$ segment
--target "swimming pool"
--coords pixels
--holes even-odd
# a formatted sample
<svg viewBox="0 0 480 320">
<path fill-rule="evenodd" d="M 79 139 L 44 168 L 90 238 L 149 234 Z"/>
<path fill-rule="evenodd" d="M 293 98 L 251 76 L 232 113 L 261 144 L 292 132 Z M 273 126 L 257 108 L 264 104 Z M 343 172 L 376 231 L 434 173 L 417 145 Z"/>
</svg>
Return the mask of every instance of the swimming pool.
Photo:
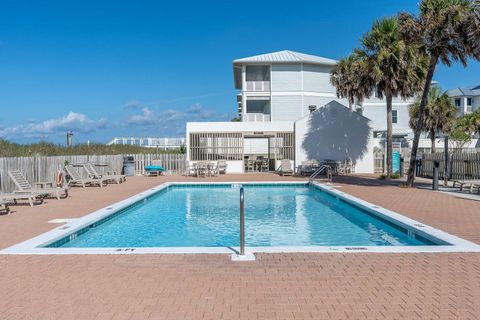
<svg viewBox="0 0 480 320">
<path fill-rule="evenodd" d="M 331 187 L 315 183 L 242 183 L 245 190 L 245 235 L 246 247 L 255 252 L 324 252 L 339 251 L 416 252 L 421 251 L 434 252 L 439 250 L 454 251 L 460 249 L 477 250 L 479 246 L 348 195 Z M 186 252 L 225 253 L 233 251 L 239 242 L 239 183 L 176 183 L 162 185 L 76 220 L 33 239 L 4 250 L 3 253 L 25 252 L 34 253 L 163 253 Z"/>
</svg>

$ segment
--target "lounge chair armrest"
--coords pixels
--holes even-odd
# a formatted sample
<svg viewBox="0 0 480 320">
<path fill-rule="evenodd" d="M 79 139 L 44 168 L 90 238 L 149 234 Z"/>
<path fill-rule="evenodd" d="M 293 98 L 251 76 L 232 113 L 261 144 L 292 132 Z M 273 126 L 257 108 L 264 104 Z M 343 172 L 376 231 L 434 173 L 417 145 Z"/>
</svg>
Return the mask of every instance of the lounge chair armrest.
<svg viewBox="0 0 480 320">
<path fill-rule="evenodd" d="M 37 182 L 36 181 L 35 186 L 42 188 L 48 187 L 52 187 L 53 189 L 54 183 L 52 182 Z"/>
</svg>

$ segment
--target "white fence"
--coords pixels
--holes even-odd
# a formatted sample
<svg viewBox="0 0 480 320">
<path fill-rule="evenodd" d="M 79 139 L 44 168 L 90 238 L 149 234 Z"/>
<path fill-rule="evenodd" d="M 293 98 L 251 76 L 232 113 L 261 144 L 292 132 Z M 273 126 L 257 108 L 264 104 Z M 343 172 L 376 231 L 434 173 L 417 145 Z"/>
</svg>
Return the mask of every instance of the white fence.
<svg viewBox="0 0 480 320">
<path fill-rule="evenodd" d="M 8 175 L 8 170 L 20 170 L 30 182 L 49 181 L 54 181 L 56 175 L 59 170 L 62 170 L 66 161 L 71 164 L 80 166 L 85 163 L 90 162 L 96 164 L 100 172 L 111 171 L 121 172 L 123 167 L 123 155 L 77 155 L 75 156 L 48 156 L 0 158 L 0 192 L 10 192 L 14 190 L 14 185 Z M 166 169 L 167 173 L 184 173 L 186 166 L 186 155 L 182 154 L 137 154 L 129 156 L 133 156 L 135 160 L 135 174 L 143 174 L 144 166 L 151 164 L 151 160 L 159 160 L 162 166 Z M 83 169 L 78 171 L 86 175 Z"/>
</svg>

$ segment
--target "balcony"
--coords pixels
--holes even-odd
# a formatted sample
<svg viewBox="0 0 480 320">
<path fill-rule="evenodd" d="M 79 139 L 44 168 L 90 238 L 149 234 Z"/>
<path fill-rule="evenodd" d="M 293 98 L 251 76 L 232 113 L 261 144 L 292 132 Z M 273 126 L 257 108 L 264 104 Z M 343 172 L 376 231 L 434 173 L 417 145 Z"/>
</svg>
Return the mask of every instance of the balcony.
<svg viewBox="0 0 480 320">
<path fill-rule="evenodd" d="M 267 122 L 271 121 L 271 119 L 270 114 L 256 113 L 247 113 L 242 115 L 242 121 L 245 122 Z"/>
<path fill-rule="evenodd" d="M 246 90 L 244 91 L 261 92 L 269 92 L 270 90 L 270 81 L 246 81 Z"/>
</svg>

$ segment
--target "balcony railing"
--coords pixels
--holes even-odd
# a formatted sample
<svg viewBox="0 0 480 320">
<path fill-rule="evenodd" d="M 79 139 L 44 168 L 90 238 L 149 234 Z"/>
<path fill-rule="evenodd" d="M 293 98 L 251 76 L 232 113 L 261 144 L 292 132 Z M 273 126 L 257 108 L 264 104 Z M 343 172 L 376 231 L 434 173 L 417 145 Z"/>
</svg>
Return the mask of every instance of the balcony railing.
<svg viewBox="0 0 480 320">
<path fill-rule="evenodd" d="M 465 109 L 465 114 L 469 114 L 473 112 L 473 107 L 471 106 L 466 106 Z"/>
<path fill-rule="evenodd" d="M 267 122 L 271 121 L 271 119 L 270 114 L 256 113 L 245 113 L 247 114 L 243 114 L 242 120 L 246 122 Z"/>
<path fill-rule="evenodd" d="M 270 81 L 246 81 L 246 91 L 250 91 L 261 92 L 270 91 Z"/>
</svg>

